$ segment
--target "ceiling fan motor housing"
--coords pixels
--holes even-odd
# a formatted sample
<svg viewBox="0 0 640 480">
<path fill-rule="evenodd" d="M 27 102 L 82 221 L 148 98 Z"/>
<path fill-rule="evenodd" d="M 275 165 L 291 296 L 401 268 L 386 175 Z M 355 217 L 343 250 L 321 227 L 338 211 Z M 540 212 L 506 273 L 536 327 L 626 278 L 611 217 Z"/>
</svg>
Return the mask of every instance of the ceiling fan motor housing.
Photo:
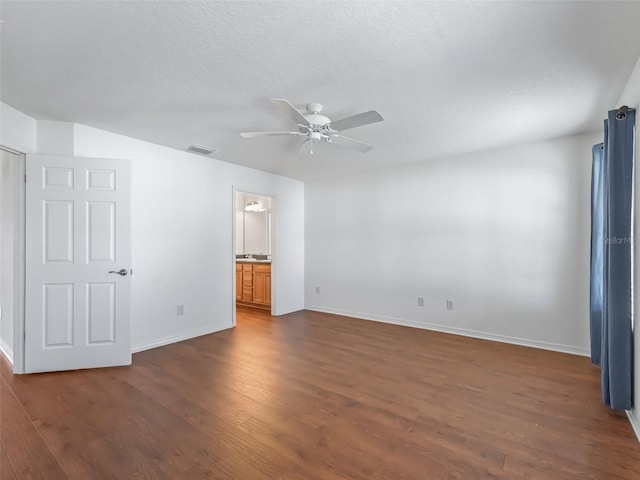
<svg viewBox="0 0 640 480">
<path fill-rule="evenodd" d="M 323 126 L 330 123 L 331 122 L 329 118 L 325 116 L 315 113 L 307 115 L 304 115 L 305 119 L 312 125 Z"/>
<path fill-rule="evenodd" d="M 299 130 L 303 133 L 309 134 L 307 133 L 321 132 L 326 131 L 328 127 L 324 127 L 331 123 L 331 120 L 327 117 L 316 112 L 310 114 L 304 115 L 304 117 L 310 125 L 300 125 Z M 310 137 L 317 140 L 320 139 L 319 135 L 318 137 Z M 318 105 L 320 104 L 309 104 L 312 105 Z M 322 109 L 320 105 L 320 111 Z"/>
</svg>

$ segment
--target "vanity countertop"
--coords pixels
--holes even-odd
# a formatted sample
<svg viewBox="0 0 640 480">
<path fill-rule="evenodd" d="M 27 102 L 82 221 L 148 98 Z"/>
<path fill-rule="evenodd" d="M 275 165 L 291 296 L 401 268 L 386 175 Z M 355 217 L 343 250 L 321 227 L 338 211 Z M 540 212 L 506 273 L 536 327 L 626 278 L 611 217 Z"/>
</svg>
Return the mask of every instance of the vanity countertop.
<svg viewBox="0 0 640 480">
<path fill-rule="evenodd" d="M 272 260 L 261 260 L 253 258 L 249 259 L 250 258 L 237 258 L 234 260 L 238 263 L 253 263 L 270 264 Z"/>
</svg>

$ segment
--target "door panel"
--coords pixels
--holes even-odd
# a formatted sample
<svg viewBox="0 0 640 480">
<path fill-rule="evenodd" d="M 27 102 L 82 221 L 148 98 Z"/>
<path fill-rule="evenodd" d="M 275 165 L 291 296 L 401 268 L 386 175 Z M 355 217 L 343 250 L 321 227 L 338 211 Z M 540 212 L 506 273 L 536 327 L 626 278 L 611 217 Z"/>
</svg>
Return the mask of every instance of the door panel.
<svg viewBox="0 0 640 480">
<path fill-rule="evenodd" d="M 55 188 L 72 190 L 74 187 L 74 171 L 72 168 L 62 167 L 44 166 L 43 169 L 44 173 L 43 180 L 43 188 L 47 189 L 50 188 Z"/>
<path fill-rule="evenodd" d="M 105 170 L 87 169 L 86 176 L 87 174 L 87 191 L 115 191 L 115 186 L 116 170 Z"/>
<path fill-rule="evenodd" d="M 87 263 L 98 262 L 115 262 L 115 214 L 116 206 L 115 202 L 87 202 L 87 221 L 86 226 L 87 230 L 86 234 L 87 244 Z"/>
<path fill-rule="evenodd" d="M 88 344 L 113 344 L 115 341 L 115 292 L 116 286 L 114 282 L 108 283 L 91 283 L 87 284 L 87 306 Z"/>
<path fill-rule="evenodd" d="M 26 161 L 27 180 L 26 193 L 26 268 L 25 301 L 25 372 L 36 372 L 122 365 L 131 364 L 129 322 L 129 277 L 111 273 L 130 268 L 130 220 L 129 165 L 126 160 L 80 158 L 38 155 L 28 155 Z"/>
<path fill-rule="evenodd" d="M 44 328 L 44 348 L 57 347 L 73 347 L 73 326 L 74 314 L 73 310 L 74 300 L 74 284 L 43 284 L 43 298 L 42 321 Z"/>
<path fill-rule="evenodd" d="M 43 224 L 44 222 L 44 237 L 43 241 L 44 263 L 61 262 L 73 263 L 73 254 L 74 250 L 73 237 L 73 218 L 74 214 L 73 209 L 73 202 L 67 201 L 45 201 L 43 205 L 44 213 Z"/>
</svg>

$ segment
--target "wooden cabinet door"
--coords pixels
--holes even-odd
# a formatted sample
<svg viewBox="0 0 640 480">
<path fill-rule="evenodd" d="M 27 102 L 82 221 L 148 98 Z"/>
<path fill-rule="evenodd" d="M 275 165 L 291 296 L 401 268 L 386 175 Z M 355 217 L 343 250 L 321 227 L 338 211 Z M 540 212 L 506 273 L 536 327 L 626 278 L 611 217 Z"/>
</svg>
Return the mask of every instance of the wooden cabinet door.
<svg viewBox="0 0 640 480">
<path fill-rule="evenodd" d="M 271 305 L 271 274 L 269 273 L 270 274 L 265 274 L 264 291 L 264 304 L 267 305 Z"/>
<path fill-rule="evenodd" d="M 270 306 L 271 302 L 271 264 L 259 264 L 254 266 L 253 270 L 254 276 L 254 303 L 265 306 Z"/>
<path fill-rule="evenodd" d="M 254 303 L 264 304 L 265 290 L 265 278 L 266 274 L 259 272 L 254 274 L 254 279 L 253 277 L 254 285 L 254 294 L 253 299 Z"/>
<path fill-rule="evenodd" d="M 239 272 L 236 268 L 236 300 L 242 300 L 243 285 L 242 284 L 242 273 L 241 269 Z"/>
</svg>

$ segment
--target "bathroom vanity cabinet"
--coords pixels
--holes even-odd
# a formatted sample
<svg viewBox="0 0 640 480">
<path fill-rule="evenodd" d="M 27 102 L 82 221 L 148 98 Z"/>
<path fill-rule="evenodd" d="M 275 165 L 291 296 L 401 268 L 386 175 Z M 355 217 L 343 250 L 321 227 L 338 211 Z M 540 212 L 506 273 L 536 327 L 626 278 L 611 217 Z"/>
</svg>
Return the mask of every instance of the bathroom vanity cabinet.
<svg viewBox="0 0 640 480">
<path fill-rule="evenodd" d="M 260 262 L 236 262 L 236 303 L 242 305 L 270 310 L 271 306 L 271 264 Z"/>
</svg>

